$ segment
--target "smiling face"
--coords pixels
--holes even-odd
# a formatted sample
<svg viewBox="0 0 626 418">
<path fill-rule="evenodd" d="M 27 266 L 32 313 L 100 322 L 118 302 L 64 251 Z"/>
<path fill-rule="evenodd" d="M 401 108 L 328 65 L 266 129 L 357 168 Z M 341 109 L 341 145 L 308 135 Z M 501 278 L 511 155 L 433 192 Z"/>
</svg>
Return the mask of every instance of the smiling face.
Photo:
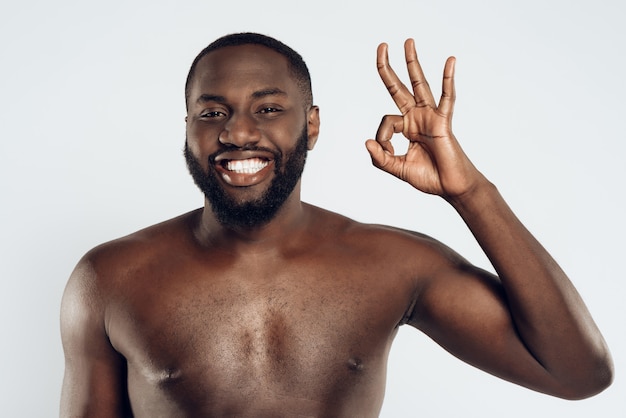
<svg viewBox="0 0 626 418">
<path fill-rule="evenodd" d="M 286 58 L 269 48 L 251 44 L 225 47 L 211 52 L 199 61 L 189 88 L 187 124 L 187 142 L 185 152 L 189 169 L 196 183 L 205 194 L 217 218 L 224 224 L 252 227 L 268 222 L 289 197 L 299 198 L 299 193 L 293 194 L 294 189 L 299 190 L 299 179 L 303 168 L 307 149 L 313 148 L 319 128 L 318 108 L 307 106 L 304 95 L 289 70 Z"/>
</svg>

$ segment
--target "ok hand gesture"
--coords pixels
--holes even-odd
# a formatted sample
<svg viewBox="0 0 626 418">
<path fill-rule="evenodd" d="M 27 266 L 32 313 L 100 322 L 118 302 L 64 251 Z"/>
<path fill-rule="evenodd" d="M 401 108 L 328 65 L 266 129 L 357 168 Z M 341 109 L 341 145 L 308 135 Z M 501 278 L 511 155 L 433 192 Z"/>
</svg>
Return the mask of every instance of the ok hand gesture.
<svg viewBox="0 0 626 418">
<path fill-rule="evenodd" d="M 417 58 L 413 39 L 408 39 L 405 43 L 405 56 L 413 93 L 403 84 L 389 64 L 386 44 L 379 45 L 377 52 L 377 65 L 379 74 L 401 114 L 384 116 L 376 134 L 376 140 L 367 140 L 366 145 L 375 166 L 409 183 L 423 192 L 439 195 L 445 198 L 453 198 L 472 190 L 483 177 L 476 169 L 465 155 L 452 132 L 451 125 L 455 98 L 454 75 L 455 58 L 451 57 L 446 61 L 443 78 L 442 94 L 438 105 L 435 101 Z M 410 141 L 406 155 L 394 155 L 394 149 L 390 141 L 394 133 L 401 133 Z"/>
</svg>

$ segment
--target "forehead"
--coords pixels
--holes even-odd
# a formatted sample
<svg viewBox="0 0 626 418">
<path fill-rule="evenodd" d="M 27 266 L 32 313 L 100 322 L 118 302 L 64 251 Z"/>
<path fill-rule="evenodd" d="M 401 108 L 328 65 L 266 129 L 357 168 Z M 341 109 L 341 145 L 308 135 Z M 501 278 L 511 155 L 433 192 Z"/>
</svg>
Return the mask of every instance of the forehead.
<svg viewBox="0 0 626 418">
<path fill-rule="evenodd" d="M 190 97 L 192 101 L 203 94 L 213 94 L 228 97 L 228 93 L 234 94 L 251 92 L 271 88 L 277 88 L 296 98 L 301 96 L 296 80 L 289 70 L 288 61 L 286 57 L 271 49 L 261 45 L 245 45 L 224 47 L 211 52 L 206 55 L 198 62 L 190 91 Z"/>
</svg>

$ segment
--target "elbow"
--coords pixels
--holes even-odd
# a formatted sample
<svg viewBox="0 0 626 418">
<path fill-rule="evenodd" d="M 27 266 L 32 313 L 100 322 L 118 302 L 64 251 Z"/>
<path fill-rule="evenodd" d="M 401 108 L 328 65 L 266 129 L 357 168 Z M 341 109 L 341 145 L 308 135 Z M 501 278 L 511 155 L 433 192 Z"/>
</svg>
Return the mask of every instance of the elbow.
<svg viewBox="0 0 626 418">
<path fill-rule="evenodd" d="M 600 393 L 609 387 L 612 383 L 614 379 L 614 369 L 612 361 L 609 357 L 602 365 L 598 366 L 592 376 L 590 376 L 586 390 L 580 393 L 576 400 L 585 399 Z"/>
<path fill-rule="evenodd" d="M 585 377 L 569 381 L 561 385 L 561 389 L 554 395 L 567 400 L 580 400 L 592 397 L 600 393 L 606 389 L 612 384 L 614 377 L 614 369 L 611 357 L 608 355 L 602 360 L 597 362 L 595 367 L 589 370 L 585 373 Z"/>
</svg>

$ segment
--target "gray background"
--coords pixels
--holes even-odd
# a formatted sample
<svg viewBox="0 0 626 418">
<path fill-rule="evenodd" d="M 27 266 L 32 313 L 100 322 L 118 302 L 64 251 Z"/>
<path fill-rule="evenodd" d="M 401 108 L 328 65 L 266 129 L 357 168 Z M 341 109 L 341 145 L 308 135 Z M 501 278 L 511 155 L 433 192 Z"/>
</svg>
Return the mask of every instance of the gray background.
<svg viewBox="0 0 626 418">
<path fill-rule="evenodd" d="M 0 359 L 5 362 L 0 377 L 0 415 L 10 417 L 53 417 L 57 414 L 63 365 L 58 322 L 60 299 L 67 277 L 82 254 L 95 245 L 201 206 L 202 198 L 187 174 L 181 152 L 184 138 L 183 82 L 194 55 L 214 38 L 235 31 L 257 31 L 277 37 L 300 51 L 311 67 L 316 103 L 321 107 L 322 133 L 304 174 L 303 199 L 365 222 L 385 223 L 432 234 L 483 267 L 491 268 L 461 220 L 442 199 L 423 195 L 371 166 L 363 142 L 374 135 L 382 114 L 396 112 L 375 70 L 375 48 L 380 41 L 390 43 L 392 63 L 405 79 L 401 42 L 414 36 L 427 75 L 438 96 L 443 63 L 448 55 L 457 55 L 457 102 L 454 131 L 472 160 L 498 187 L 523 221 L 564 267 L 582 294 L 613 351 L 618 372 L 613 386 L 599 396 L 580 402 L 557 400 L 499 380 L 463 364 L 413 329 L 402 329 L 392 349 L 383 417 L 626 417 L 624 369 L 626 350 L 623 265 L 625 152 L 623 122 L 626 72 L 624 10 L 621 1 L 461 1 L 308 2 L 106 1 L 2 1 L 0 6 L 0 232 Z"/>
</svg>

